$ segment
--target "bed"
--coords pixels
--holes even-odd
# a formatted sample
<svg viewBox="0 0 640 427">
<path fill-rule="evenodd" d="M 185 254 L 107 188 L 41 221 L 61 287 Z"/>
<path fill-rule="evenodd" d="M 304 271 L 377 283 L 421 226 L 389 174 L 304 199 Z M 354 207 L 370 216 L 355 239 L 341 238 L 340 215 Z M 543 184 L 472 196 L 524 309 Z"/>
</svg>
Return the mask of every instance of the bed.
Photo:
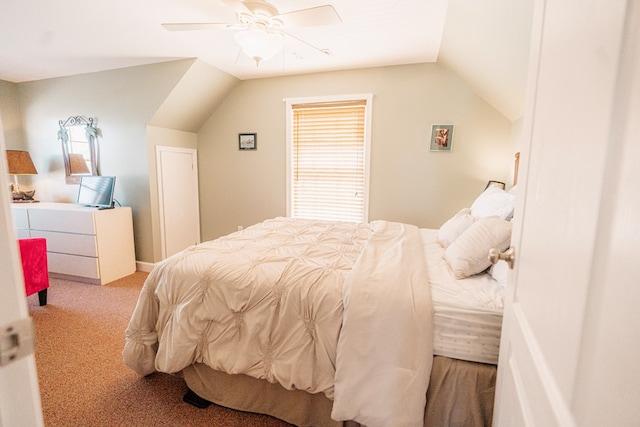
<svg viewBox="0 0 640 427">
<path fill-rule="evenodd" d="M 508 248 L 511 230 L 509 216 L 513 210 L 513 194 L 487 188 L 469 208 L 461 210 L 437 230 L 420 229 L 412 225 L 386 221 L 359 224 L 285 218 L 273 218 L 224 237 L 186 249 L 156 265 L 146 280 L 126 331 L 123 361 L 141 376 L 158 371 L 183 376 L 189 390 L 184 400 L 202 407 L 211 402 L 239 410 L 269 414 L 293 424 L 303 426 L 388 426 L 491 425 L 504 292 L 504 273 L 489 267 L 486 255 L 488 247 Z"/>
</svg>

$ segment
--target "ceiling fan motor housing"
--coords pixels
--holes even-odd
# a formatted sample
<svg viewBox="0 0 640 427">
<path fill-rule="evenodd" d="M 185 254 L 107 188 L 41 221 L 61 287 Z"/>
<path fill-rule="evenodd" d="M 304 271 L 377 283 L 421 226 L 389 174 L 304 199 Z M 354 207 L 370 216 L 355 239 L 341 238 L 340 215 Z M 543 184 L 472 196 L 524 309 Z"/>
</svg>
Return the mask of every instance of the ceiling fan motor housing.
<svg viewBox="0 0 640 427">
<path fill-rule="evenodd" d="M 242 3 L 255 15 L 258 16 L 263 15 L 261 16 L 269 17 L 277 16 L 279 13 L 275 6 L 265 1 L 246 1 Z"/>
<path fill-rule="evenodd" d="M 238 19 L 240 24 L 250 29 L 258 30 L 268 32 L 282 28 L 283 24 L 281 20 L 274 17 L 278 15 L 277 9 L 271 4 L 264 1 L 249 1 L 243 3 L 250 13 L 238 13 Z"/>
</svg>

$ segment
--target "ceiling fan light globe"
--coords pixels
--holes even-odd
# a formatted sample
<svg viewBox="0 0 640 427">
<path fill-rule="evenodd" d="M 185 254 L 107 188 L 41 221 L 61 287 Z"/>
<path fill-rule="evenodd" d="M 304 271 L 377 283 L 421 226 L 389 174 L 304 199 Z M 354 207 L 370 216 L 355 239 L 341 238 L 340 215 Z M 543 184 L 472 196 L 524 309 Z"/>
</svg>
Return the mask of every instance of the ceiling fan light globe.
<svg viewBox="0 0 640 427">
<path fill-rule="evenodd" d="M 276 33 L 269 33 L 257 30 L 247 30 L 237 32 L 234 36 L 236 41 L 246 55 L 250 58 L 254 59 L 257 63 L 271 59 L 283 49 L 283 39 L 281 35 Z"/>
</svg>

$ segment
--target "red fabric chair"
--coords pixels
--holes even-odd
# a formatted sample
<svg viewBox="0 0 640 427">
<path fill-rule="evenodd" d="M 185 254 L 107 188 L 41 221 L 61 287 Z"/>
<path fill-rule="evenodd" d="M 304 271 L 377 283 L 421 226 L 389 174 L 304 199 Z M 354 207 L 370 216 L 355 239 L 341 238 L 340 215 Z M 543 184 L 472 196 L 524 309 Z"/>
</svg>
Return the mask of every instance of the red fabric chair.
<svg viewBox="0 0 640 427">
<path fill-rule="evenodd" d="M 19 247 L 21 258 L 26 294 L 28 296 L 37 292 L 40 306 L 47 305 L 47 290 L 49 286 L 48 265 L 47 259 L 46 238 L 26 238 L 24 239 L 18 239 Z"/>
</svg>

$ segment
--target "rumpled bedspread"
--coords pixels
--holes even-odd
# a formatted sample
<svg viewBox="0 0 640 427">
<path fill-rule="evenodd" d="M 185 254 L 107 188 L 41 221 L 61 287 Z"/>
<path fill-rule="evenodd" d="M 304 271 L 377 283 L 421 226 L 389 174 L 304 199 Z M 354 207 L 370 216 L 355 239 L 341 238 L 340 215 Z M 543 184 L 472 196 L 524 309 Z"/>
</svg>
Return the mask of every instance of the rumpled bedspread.
<svg viewBox="0 0 640 427">
<path fill-rule="evenodd" d="M 313 393 L 321 392 L 333 400 L 336 419 L 352 419 L 366 425 L 414 425 L 404 423 L 424 408 L 432 357 L 431 302 L 418 228 L 404 224 L 376 221 L 366 224 L 275 218 L 218 239 L 191 247 L 159 263 L 148 276 L 125 333 L 124 363 L 142 376 L 156 371 L 174 373 L 197 361 L 217 370 L 232 374 L 244 374 L 282 385 L 285 389 L 298 389 Z M 416 398 L 407 398 L 407 394 L 416 392 Z"/>
<path fill-rule="evenodd" d="M 390 222 L 375 222 L 372 236 L 345 283 L 343 325 L 338 344 L 335 394 L 332 416 L 334 420 L 354 420 L 369 427 L 396 426 L 423 426 L 426 397 L 433 360 L 432 302 L 419 230 L 414 226 Z"/>
</svg>

